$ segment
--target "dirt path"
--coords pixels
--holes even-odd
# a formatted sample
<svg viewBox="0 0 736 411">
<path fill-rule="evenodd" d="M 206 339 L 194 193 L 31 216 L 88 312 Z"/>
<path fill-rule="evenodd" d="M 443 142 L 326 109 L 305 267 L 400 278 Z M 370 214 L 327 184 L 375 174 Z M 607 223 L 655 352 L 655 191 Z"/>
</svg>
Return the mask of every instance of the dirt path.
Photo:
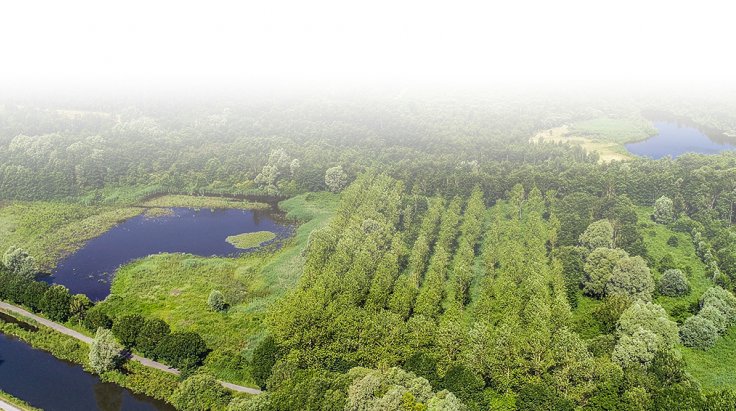
<svg viewBox="0 0 736 411">
<path fill-rule="evenodd" d="M 16 313 L 33 320 L 45 326 L 63 334 L 70 336 L 91 345 L 93 339 L 67 327 L 34 314 L 20 307 L 4 302 L 0 301 L 0 310 Z M 130 359 L 138 362 L 148 367 L 154 368 L 169 373 L 179 375 L 180 373 L 178 370 L 161 363 L 133 354 Z M 260 390 L 248 387 L 241 386 L 223 381 L 219 381 L 221 385 L 234 391 L 252 394 L 261 394 Z"/>
</svg>

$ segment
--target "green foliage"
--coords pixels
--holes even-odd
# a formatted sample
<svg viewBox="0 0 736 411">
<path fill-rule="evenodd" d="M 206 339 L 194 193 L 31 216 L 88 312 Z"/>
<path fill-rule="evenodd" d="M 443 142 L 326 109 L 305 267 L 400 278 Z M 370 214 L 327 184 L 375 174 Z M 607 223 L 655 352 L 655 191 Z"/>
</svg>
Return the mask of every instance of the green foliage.
<svg viewBox="0 0 736 411">
<path fill-rule="evenodd" d="M 11 246 L 3 255 L 2 264 L 13 274 L 22 279 L 33 279 L 38 272 L 37 264 L 34 258 L 30 256 L 27 252 L 20 248 Z"/>
<path fill-rule="evenodd" d="M 185 379 L 177 388 L 174 392 L 171 398 L 171 402 L 178 410 L 187 411 L 212 411 L 225 410 L 232 396 L 211 376 L 207 374 L 198 374 Z"/>
<path fill-rule="evenodd" d="M 466 404 L 478 403 L 482 401 L 482 392 L 485 387 L 484 381 L 470 370 L 462 365 L 454 365 L 447 370 L 442 380 L 442 387 L 451 392 Z"/>
<path fill-rule="evenodd" d="M 660 294 L 675 297 L 685 295 L 690 291 L 690 286 L 683 272 L 678 269 L 667 269 L 660 279 L 658 285 L 658 290 Z"/>
<path fill-rule="evenodd" d="M 103 328 L 99 328 L 96 333 L 93 341 L 90 346 L 89 355 L 89 363 L 93 370 L 98 373 L 102 373 L 110 371 L 118 367 L 121 359 L 121 355 L 122 347 L 116 341 L 111 331 Z"/>
<path fill-rule="evenodd" d="M 606 294 L 610 295 L 621 294 L 626 295 L 634 299 L 640 299 L 644 301 L 650 301 L 655 287 L 654 281 L 645 260 L 638 255 L 633 257 L 624 257 L 618 260 L 609 280 L 605 287 Z"/>
<path fill-rule="evenodd" d="M 87 311 L 83 321 L 83 325 L 90 331 L 94 331 L 101 327 L 104 328 L 109 329 L 112 327 L 113 323 L 109 316 L 100 309 L 98 305 L 91 308 L 91 309 Z"/>
<path fill-rule="evenodd" d="M 140 315 L 134 314 L 132 315 L 127 315 L 119 317 L 115 320 L 111 330 L 114 335 L 123 346 L 127 348 L 130 348 L 135 345 L 139 337 L 140 332 L 145 323 L 144 318 Z"/>
<path fill-rule="evenodd" d="M 619 340 L 612 354 L 612 359 L 624 368 L 632 366 L 640 366 L 647 367 L 659 351 L 672 349 L 679 341 L 677 325 L 669 319 L 667 313 L 661 306 L 648 302 L 636 301 L 621 314 L 618 325 Z"/>
<path fill-rule="evenodd" d="M 208 348 L 199 334 L 191 332 L 174 332 L 162 338 L 154 350 L 155 357 L 176 368 L 187 368 L 192 366 L 201 364 L 208 352 Z"/>
<path fill-rule="evenodd" d="M 335 193 L 341 191 L 347 184 L 347 174 L 345 173 L 340 165 L 333 167 L 326 170 L 325 175 L 325 184 L 329 189 L 331 191 Z"/>
<path fill-rule="evenodd" d="M 614 230 L 612 224 L 607 220 L 604 219 L 596 221 L 589 225 L 585 231 L 580 236 L 579 241 L 580 245 L 585 247 L 592 251 L 593 250 L 599 248 L 613 248 Z"/>
<path fill-rule="evenodd" d="M 146 355 L 149 356 L 153 356 L 157 353 L 157 348 L 164 339 L 166 337 L 170 334 L 170 327 L 165 321 L 155 318 L 148 318 L 145 321 L 136 338 L 136 348 Z"/>
<path fill-rule="evenodd" d="M 522 411 L 544 410 L 551 411 L 572 411 L 575 405 L 570 401 L 566 399 L 558 392 L 548 385 L 539 383 L 528 383 L 519 392 L 516 402 L 517 410 Z"/>
<path fill-rule="evenodd" d="M 207 298 L 207 303 L 211 310 L 215 311 L 220 312 L 224 311 L 227 307 L 227 303 L 226 303 L 224 295 L 220 291 L 216 290 L 212 290 L 209 295 L 208 300 Z"/>
<path fill-rule="evenodd" d="M 680 328 L 680 336 L 682 343 L 686 346 L 706 350 L 712 347 L 715 343 L 719 335 L 717 327 L 710 320 L 699 315 L 695 315 L 688 318 Z"/>
<path fill-rule="evenodd" d="M 269 336 L 260 342 L 253 352 L 253 356 L 250 365 L 251 369 L 251 373 L 257 385 L 262 388 L 266 388 L 266 383 L 273 367 L 282 354 L 280 349 L 273 337 Z"/>
<path fill-rule="evenodd" d="M 71 295 L 66 287 L 59 285 L 53 285 L 47 289 L 42 298 L 39 305 L 44 314 L 45 314 L 52 320 L 60 322 L 66 321 L 71 315 L 70 311 Z"/>
<path fill-rule="evenodd" d="M 674 203 L 669 197 L 663 196 L 656 200 L 655 205 L 655 209 L 653 217 L 656 222 L 662 224 L 668 224 L 673 221 L 675 216 L 674 211 Z"/>
<path fill-rule="evenodd" d="M 677 236 L 673 235 L 669 237 L 667 241 L 667 245 L 668 245 L 675 248 L 679 246 L 679 239 Z"/>
<path fill-rule="evenodd" d="M 700 302 L 701 309 L 710 306 L 714 307 L 720 311 L 726 319 L 729 326 L 736 323 L 736 297 L 728 291 L 718 286 L 709 288 L 701 297 Z"/>
<path fill-rule="evenodd" d="M 599 297 L 605 295 L 606 287 L 609 282 L 618 263 L 622 259 L 629 256 L 624 250 L 604 248 L 599 248 L 592 251 L 587 257 L 584 268 L 585 276 L 583 283 L 584 287 L 584 292 L 588 295 Z"/>
</svg>

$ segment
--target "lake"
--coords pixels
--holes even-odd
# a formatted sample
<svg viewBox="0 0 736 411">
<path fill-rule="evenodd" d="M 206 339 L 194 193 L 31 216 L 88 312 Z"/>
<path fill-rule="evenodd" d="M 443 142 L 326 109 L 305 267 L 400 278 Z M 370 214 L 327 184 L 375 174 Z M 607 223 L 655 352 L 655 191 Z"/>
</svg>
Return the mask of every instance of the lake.
<svg viewBox="0 0 736 411">
<path fill-rule="evenodd" d="M 58 359 L 49 353 L 33 348 L 28 344 L 13 337 L 0 333 L 0 389 L 37 407 L 48 411 L 61 410 L 144 411 L 174 411 L 173 407 L 161 401 L 132 392 L 115 384 L 103 382 L 95 375 L 85 372 L 79 365 Z"/>
<path fill-rule="evenodd" d="M 120 266 L 133 260 L 157 253 L 188 253 L 201 256 L 224 256 L 235 255 L 248 251 L 239 249 L 226 241 L 228 236 L 257 231 L 271 231 L 277 235 L 273 242 L 288 237 L 293 230 L 292 226 L 277 222 L 276 215 L 271 211 L 228 209 L 217 210 L 203 209 L 173 208 L 170 215 L 151 217 L 141 214 L 114 227 L 100 236 L 91 240 L 81 249 L 61 261 L 47 281 L 66 286 L 73 293 L 84 293 L 93 301 L 104 299 L 110 292 L 111 281 L 115 270 Z"/>
<path fill-rule="evenodd" d="M 657 130 L 658 134 L 643 141 L 624 144 L 628 151 L 636 155 L 649 157 L 657 159 L 667 156 L 670 156 L 674 158 L 686 153 L 690 153 L 713 154 L 728 150 L 736 150 L 736 145 L 717 141 L 705 134 L 697 128 L 673 122 L 661 121 L 654 121 L 653 124 Z"/>
</svg>

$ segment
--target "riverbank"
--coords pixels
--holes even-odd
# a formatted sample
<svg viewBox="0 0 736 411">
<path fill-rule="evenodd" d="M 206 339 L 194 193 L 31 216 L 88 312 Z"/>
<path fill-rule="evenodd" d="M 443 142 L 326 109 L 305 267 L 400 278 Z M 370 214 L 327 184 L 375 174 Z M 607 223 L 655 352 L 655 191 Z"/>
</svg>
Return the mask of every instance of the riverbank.
<svg viewBox="0 0 736 411">
<path fill-rule="evenodd" d="M 0 410 L 9 411 L 44 411 L 40 409 L 30 405 L 26 402 L 0 390 Z"/>
<path fill-rule="evenodd" d="M 92 338 L 82 334 L 63 325 L 49 320 L 34 314 L 20 307 L 4 302 L 0 301 L 0 310 L 21 316 L 24 321 L 29 320 L 48 328 L 56 332 L 80 341 L 88 345 L 92 343 Z M 141 364 L 146 367 L 178 376 L 180 374 L 179 370 L 158 362 L 131 353 L 130 360 Z M 220 381 L 223 386 L 237 392 L 252 394 L 260 394 L 261 390 Z M 33 344 L 33 339 L 29 340 L 24 339 L 23 336 L 37 331 L 22 330 L 17 324 L 10 325 L 24 332 L 12 333 L 11 334 Z M 64 359 L 70 360 L 79 363 L 84 366 L 87 365 L 83 356 L 75 355 Z M 0 331 L 6 331 L 6 327 L 1 327 Z"/>
</svg>

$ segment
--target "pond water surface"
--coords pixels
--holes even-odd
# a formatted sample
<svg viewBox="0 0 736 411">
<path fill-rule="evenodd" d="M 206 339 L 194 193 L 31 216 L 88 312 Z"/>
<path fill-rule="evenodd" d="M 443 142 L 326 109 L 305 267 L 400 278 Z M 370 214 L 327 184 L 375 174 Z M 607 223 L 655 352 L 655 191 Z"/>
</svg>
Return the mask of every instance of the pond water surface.
<svg viewBox="0 0 736 411">
<path fill-rule="evenodd" d="M 142 395 L 134 393 L 113 383 L 102 382 L 98 377 L 84 371 L 81 366 L 58 359 L 49 353 L 34 348 L 20 340 L 0 333 L 0 390 L 22 399 L 33 406 L 49 411 L 88 410 L 117 411 L 174 411 L 173 407 L 161 401 Z"/>
<path fill-rule="evenodd" d="M 672 122 L 660 121 L 654 121 L 653 123 L 658 132 L 658 134 L 643 141 L 625 144 L 628 151 L 634 154 L 658 159 L 666 156 L 670 156 L 674 158 L 686 153 L 714 154 L 722 151 L 731 150 L 736 150 L 736 145 L 717 141 L 702 132 L 698 129 L 693 127 Z"/>
<path fill-rule="evenodd" d="M 257 231 L 273 231 L 277 236 L 273 241 L 285 238 L 291 233 L 293 227 L 277 222 L 273 213 L 267 211 L 227 209 L 220 210 L 179 208 L 173 208 L 171 215 L 152 217 L 140 215 L 130 219 L 114 227 L 102 235 L 89 241 L 85 246 L 59 263 L 48 281 L 66 286 L 73 293 L 83 293 L 93 300 L 102 300 L 109 294 L 113 273 L 120 266 L 135 259 L 158 253 L 188 253 L 201 256 L 222 256 L 233 255 L 248 251 L 236 248 L 225 240 L 228 236 Z"/>
</svg>

